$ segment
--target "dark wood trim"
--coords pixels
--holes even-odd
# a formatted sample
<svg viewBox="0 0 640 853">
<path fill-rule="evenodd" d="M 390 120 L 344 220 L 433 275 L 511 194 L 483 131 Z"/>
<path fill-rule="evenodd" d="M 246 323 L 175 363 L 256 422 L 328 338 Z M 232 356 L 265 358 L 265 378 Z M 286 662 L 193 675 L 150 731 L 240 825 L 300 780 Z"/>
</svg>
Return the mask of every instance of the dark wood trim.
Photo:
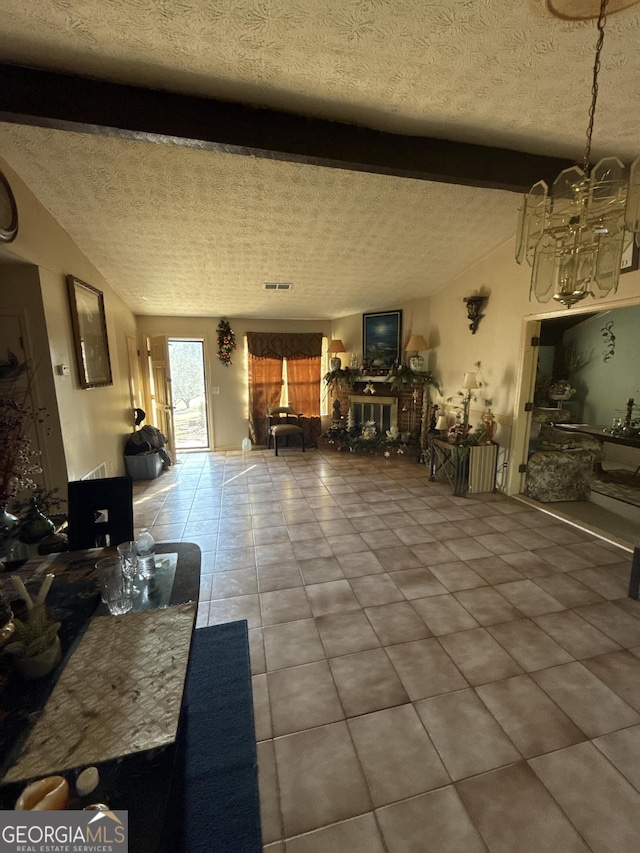
<svg viewBox="0 0 640 853">
<path fill-rule="evenodd" d="M 561 170 L 575 164 L 571 161 L 503 149 L 432 138 L 394 134 L 373 129 L 223 101 L 147 89 L 0 63 L 0 121 L 156 142 L 327 167 L 383 174 L 422 180 L 524 192 L 540 179 L 553 180 Z"/>
</svg>

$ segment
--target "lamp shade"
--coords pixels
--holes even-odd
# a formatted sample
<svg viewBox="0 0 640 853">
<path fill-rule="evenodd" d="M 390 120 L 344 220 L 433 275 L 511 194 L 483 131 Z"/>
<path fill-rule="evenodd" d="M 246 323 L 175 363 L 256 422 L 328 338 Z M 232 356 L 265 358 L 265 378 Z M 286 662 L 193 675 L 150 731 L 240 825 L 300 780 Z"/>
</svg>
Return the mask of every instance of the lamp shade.
<svg viewBox="0 0 640 853">
<path fill-rule="evenodd" d="M 448 429 L 448 417 L 445 415 L 440 415 L 437 420 L 436 427 L 437 430 L 443 431 Z"/>
<path fill-rule="evenodd" d="M 477 381 L 475 373 L 471 372 L 465 372 L 464 377 L 463 384 L 463 388 L 470 390 L 476 389 L 479 387 Z"/>
<path fill-rule="evenodd" d="M 334 354 L 346 352 L 346 348 L 341 339 L 334 339 L 330 341 L 330 343 L 327 352 L 330 354 Z"/>
<path fill-rule="evenodd" d="M 405 349 L 406 352 L 413 352 L 428 351 L 428 345 L 422 335 L 411 335 Z"/>
</svg>

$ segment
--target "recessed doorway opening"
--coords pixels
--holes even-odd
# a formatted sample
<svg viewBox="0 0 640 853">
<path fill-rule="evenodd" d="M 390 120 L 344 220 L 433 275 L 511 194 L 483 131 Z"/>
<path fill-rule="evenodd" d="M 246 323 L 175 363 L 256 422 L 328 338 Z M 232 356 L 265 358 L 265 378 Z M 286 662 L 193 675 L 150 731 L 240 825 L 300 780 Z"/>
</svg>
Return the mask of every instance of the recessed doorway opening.
<svg viewBox="0 0 640 853">
<path fill-rule="evenodd" d="M 204 359 L 204 344 L 202 340 L 194 339 L 181 339 L 169 338 L 168 346 L 174 415 L 175 442 L 176 450 L 201 450 L 209 447 L 209 431 Z"/>
</svg>

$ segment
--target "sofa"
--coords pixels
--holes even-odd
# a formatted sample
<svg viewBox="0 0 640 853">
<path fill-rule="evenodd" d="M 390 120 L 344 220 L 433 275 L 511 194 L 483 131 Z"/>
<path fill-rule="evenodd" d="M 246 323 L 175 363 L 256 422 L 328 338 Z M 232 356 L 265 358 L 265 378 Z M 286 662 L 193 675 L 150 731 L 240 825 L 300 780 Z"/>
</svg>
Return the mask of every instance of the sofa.
<svg viewBox="0 0 640 853">
<path fill-rule="evenodd" d="M 594 463 L 602 459 L 603 454 L 600 442 L 591 436 L 579 433 L 570 433 L 542 423 L 538 433 L 532 438 L 525 479 L 524 495 L 541 502 L 588 500 L 590 495 L 590 484 Z"/>
</svg>

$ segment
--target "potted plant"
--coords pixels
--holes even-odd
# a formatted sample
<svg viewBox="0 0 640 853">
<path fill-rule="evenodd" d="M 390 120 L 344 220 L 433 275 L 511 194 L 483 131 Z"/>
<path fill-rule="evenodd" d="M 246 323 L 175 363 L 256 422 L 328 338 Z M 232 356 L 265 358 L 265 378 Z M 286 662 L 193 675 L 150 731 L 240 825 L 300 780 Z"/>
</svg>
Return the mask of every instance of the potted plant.
<svg viewBox="0 0 640 853">
<path fill-rule="evenodd" d="M 48 674 L 60 661 L 63 655 L 58 631 L 61 623 L 53 619 L 45 603 L 45 599 L 54 577 L 51 573 L 45 580 L 34 603 L 20 578 L 14 575 L 12 579 L 16 590 L 27 606 L 23 617 L 13 617 L 14 630 L 3 650 L 7 654 L 13 657 L 15 670 L 26 680 L 34 680 Z"/>
<path fill-rule="evenodd" d="M 396 371 L 387 377 L 386 382 L 390 384 L 391 390 L 396 391 L 401 391 L 410 386 L 430 385 L 434 384 L 434 380 L 433 375 L 429 372 L 414 372 L 408 364 L 404 363 L 398 367 Z"/>
</svg>

